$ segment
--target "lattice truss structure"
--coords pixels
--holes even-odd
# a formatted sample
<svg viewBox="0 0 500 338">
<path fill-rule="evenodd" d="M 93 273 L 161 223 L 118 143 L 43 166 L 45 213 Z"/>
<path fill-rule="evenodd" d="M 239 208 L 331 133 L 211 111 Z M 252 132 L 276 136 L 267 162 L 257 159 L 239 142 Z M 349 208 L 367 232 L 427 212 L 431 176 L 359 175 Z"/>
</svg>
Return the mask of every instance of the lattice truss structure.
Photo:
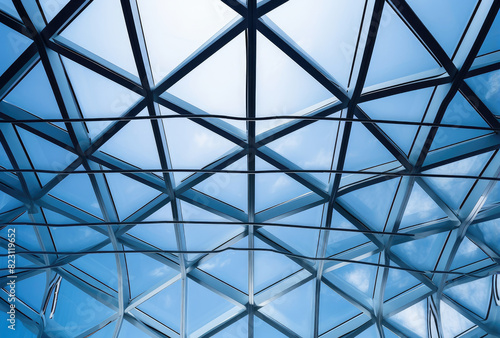
<svg viewBox="0 0 500 338">
<path fill-rule="evenodd" d="M 500 50 L 500 1 L 342 0 L 189 0 L 1 0 L 0 5 L 0 127 L 1 337 L 12 336 L 7 327 L 8 291 L 7 246 L 8 228 L 16 230 L 16 337 L 280 337 L 485 337 L 500 337 L 499 263 L 500 259 L 500 153 Z"/>
</svg>

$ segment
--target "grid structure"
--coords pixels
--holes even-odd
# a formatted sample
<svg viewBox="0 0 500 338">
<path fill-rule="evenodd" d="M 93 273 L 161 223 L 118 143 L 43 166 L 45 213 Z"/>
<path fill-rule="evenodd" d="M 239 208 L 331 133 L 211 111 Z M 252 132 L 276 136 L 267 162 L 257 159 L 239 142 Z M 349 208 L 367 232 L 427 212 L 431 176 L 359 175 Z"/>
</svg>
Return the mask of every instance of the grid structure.
<svg viewBox="0 0 500 338">
<path fill-rule="evenodd" d="M 1 49 L 0 70 L 0 210 L 2 259 L 1 276 L 2 337 L 13 333 L 6 326 L 10 274 L 7 268 L 8 229 L 16 230 L 16 334 L 20 337 L 279 337 L 490 337 L 500 336 L 500 223 L 499 99 L 500 95 L 499 0 L 481 0 L 458 4 L 452 1 L 369 0 L 365 1 L 277 0 L 166 1 L 132 0 L 17 0 L 0 2 Z M 192 18 L 208 16 L 205 6 L 215 11 L 215 18 L 224 23 L 211 34 L 209 28 L 192 51 L 185 48 L 181 33 L 203 25 Z M 241 87 L 226 85 L 239 63 L 243 81 Z M 163 20 L 174 22 L 180 32 L 159 30 Z M 156 48 L 163 38 L 167 42 L 164 55 Z M 341 32 L 326 27 L 329 22 L 345 27 Z"/>
</svg>

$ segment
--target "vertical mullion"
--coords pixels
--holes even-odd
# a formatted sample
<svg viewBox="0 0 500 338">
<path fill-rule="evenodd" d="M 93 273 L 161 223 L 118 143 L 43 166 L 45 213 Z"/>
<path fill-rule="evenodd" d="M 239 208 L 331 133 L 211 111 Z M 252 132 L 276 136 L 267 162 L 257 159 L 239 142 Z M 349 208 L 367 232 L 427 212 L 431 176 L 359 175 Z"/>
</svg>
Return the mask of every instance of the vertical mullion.
<svg viewBox="0 0 500 338">
<path fill-rule="evenodd" d="M 248 0 L 248 16 L 247 18 L 248 26 L 246 34 L 246 115 L 249 119 L 255 117 L 256 113 L 256 36 L 257 10 L 256 0 Z M 254 337 L 253 329 L 254 325 L 254 282 L 255 260 L 254 253 L 251 249 L 248 253 L 248 293 L 249 297 L 248 306 L 248 337 Z M 248 248 L 253 249 L 255 244 L 254 241 L 254 225 L 251 224 L 255 222 L 255 174 L 248 174 L 248 223 Z M 255 171 L 255 158 L 256 154 L 255 147 L 255 121 L 247 121 L 247 131 L 248 145 L 247 166 L 249 171 Z"/>
</svg>

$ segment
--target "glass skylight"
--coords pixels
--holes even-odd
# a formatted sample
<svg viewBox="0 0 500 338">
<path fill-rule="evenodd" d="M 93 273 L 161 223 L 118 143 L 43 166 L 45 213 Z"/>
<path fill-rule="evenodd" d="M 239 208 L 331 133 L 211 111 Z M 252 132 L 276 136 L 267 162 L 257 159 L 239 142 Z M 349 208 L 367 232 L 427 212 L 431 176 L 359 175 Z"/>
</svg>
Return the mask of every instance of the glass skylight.
<svg viewBox="0 0 500 338">
<path fill-rule="evenodd" d="M 500 0 L 0 0 L 0 337 L 259 337 L 430 337 L 500 337 L 500 43 Z"/>
</svg>

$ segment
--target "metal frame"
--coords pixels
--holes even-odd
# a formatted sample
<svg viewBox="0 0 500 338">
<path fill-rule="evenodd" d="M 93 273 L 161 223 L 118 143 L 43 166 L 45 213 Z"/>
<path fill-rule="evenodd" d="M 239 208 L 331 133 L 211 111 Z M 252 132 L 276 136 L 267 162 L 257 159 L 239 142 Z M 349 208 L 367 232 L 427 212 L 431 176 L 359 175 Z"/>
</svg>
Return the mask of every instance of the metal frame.
<svg viewBox="0 0 500 338">
<path fill-rule="evenodd" d="M 477 180 L 458 211 L 447 205 L 418 173 L 488 152 L 493 153 L 480 176 L 500 177 L 500 122 L 464 81 L 469 77 L 500 69 L 500 52 L 476 59 L 479 50 L 499 10 L 500 0 L 479 1 L 455 54 L 451 59 L 405 0 L 367 0 L 361 28 L 367 28 L 366 42 L 354 57 L 349 88 L 344 88 L 324 73 L 319 65 L 264 16 L 288 0 L 247 1 L 246 6 L 236 0 L 220 0 L 242 16 L 220 31 L 158 84 L 154 85 L 137 0 L 121 0 L 121 6 L 139 78 L 100 58 L 57 35 L 93 1 L 71 0 L 48 24 L 37 0 L 13 0 L 22 22 L 0 11 L 0 22 L 34 41 L 0 77 L 0 100 L 39 62 L 44 66 L 68 132 L 48 123 L 0 123 L 0 141 L 16 175 L 0 170 L 0 191 L 18 200 L 20 206 L 12 210 L 0 210 L 0 220 L 6 227 L 26 212 L 33 223 L 47 224 L 42 209 L 54 211 L 82 224 L 105 222 L 107 227 L 91 227 L 107 237 L 105 241 L 76 255 L 57 254 L 48 226 L 32 226 L 44 254 L 22 253 L 39 270 L 17 268 L 18 281 L 43 273 L 46 277 L 44 304 L 51 299 L 55 277 L 59 276 L 114 310 L 116 314 L 78 335 L 84 337 L 114 322 L 114 337 L 118 336 L 124 320 L 148 335 L 162 337 L 212 336 L 248 316 L 248 337 L 254 337 L 255 316 L 289 337 L 299 337 L 292 329 L 258 310 L 308 282 L 315 284 L 313 336 L 354 337 L 374 324 L 380 337 L 385 337 L 384 327 L 401 336 L 413 336 L 412 332 L 388 318 L 427 298 L 429 330 L 429 336 L 441 337 L 443 333 L 439 302 L 444 301 L 475 325 L 464 336 L 500 335 L 500 308 L 492 291 L 488 318 L 483 319 L 450 298 L 445 292 L 447 288 L 478 279 L 469 272 L 493 275 L 499 271 L 500 252 L 486 244 L 480 232 L 471 225 L 500 217 L 500 207 L 482 208 L 497 180 Z M 339 121 L 339 131 L 333 160 L 334 166 L 327 185 L 268 147 L 269 143 L 316 122 L 312 119 L 296 119 L 256 135 L 256 79 L 257 31 L 263 35 L 339 100 L 334 103 L 307 113 L 307 117 L 326 117 L 340 112 L 345 121 Z M 187 251 L 181 203 L 186 202 L 245 226 L 243 231 L 216 249 L 226 249 L 245 237 L 248 241 L 248 295 L 197 268 L 217 253 L 200 254 L 194 261 L 188 261 L 186 252 L 176 255 L 167 252 L 145 253 L 150 257 L 178 271 L 178 275 L 130 300 L 126 257 L 124 247 L 139 252 L 156 248 L 126 233 L 165 205 L 171 208 L 178 251 Z M 383 231 L 415 234 L 416 238 L 366 233 L 366 243 L 335 254 L 335 258 L 357 261 L 376 253 L 380 257 L 373 297 L 368 297 L 339 278 L 325 278 L 326 273 L 342 267 L 346 263 L 323 260 L 314 262 L 299 257 L 301 253 L 266 231 L 259 223 L 272 222 L 317 206 L 323 206 L 322 228 L 331 228 L 335 212 L 342 215 L 360 230 L 373 230 L 356 208 L 344 202 L 340 197 L 389 179 L 398 180 L 398 187 Z M 246 39 L 246 134 L 221 119 L 202 119 L 206 112 L 164 92 L 244 31 Z M 367 91 L 364 87 L 383 10 L 390 5 L 443 68 L 445 75 L 425 78 L 399 79 Z M 384 295 L 391 262 L 408 269 L 413 268 L 392 252 L 392 246 L 439 233 L 448 233 L 435 270 L 449 271 L 461 242 L 468 237 L 492 259 L 460 269 L 465 275 L 410 273 L 422 283 L 392 299 L 385 300 Z M 123 116 L 128 119 L 113 121 L 94 141 L 89 138 L 77 99 L 60 56 L 65 57 L 142 96 Z M 233 143 L 233 149 L 181 183 L 175 184 L 167 141 L 160 110 L 160 105 L 182 115 Z M 104 172 L 88 174 L 103 215 L 101 219 L 49 194 L 52 189 L 80 166 L 89 171 L 105 168 L 122 172 L 126 176 L 157 191 L 159 195 L 124 220 L 120 220 Z M 406 154 L 362 111 L 358 104 L 422 88 L 435 88 L 425 116 L 419 130 L 410 153 Z M 101 147 L 143 110 L 147 109 L 163 172 L 161 178 L 150 172 L 135 172 L 136 167 L 100 151 Z M 491 128 L 492 134 L 436 150 L 429 151 L 448 105 L 458 92 L 466 97 Z M 397 160 L 371 169 L 394 174 L 398 177 L 364 172 L 344 178 L 342 174 L 353 123 L 361 123 Z M 256 210 L 255 165 L 257 157 L 269 163 L 312 192 L 262 211 Z M 77 155 L 76 159 L 42 188 L 34 171 L 30 159 L 17 132 L 22 128 Z M 192 188 L 242 158 L 246 158 L 248 201 L 246 212 Z M 233 303 L 234 308 L 191 334 L 187 333 L 188 307 L 188 280 L 198 283 Z M 289 258 L 301 269 L 263 290 L 254 290 L 255 238 L 275 249 L 298 256 Z M 180 332 L 176 331 L 138 309 L 141 304 L 180 279 L 182 286 Z M 103 284 L 70 264 L 88 251 L 98 250 L 112 244 L 116 259 L 118 290 Z M 421 186 L 448 215 L 447 219 L 402 229 L 400 224 L 415 184 Z M 332 289 L 358 308 L 361 314 L 325 332 L 319 329 L 321 288 Z M 38 337 L 70 337 L 71 333 L 42 312 L 20 303 L 21 321 Z M 0 118 L 6 120 L 30 120 L 34 116 L 2 100 L 0 104 Z M 320 230 L 316 257 L 326 257 L 330 231 Z M 7 309 L 6 294 L 1 293 L 0 308 Z M 490 277 L 493 291 L 498 287 L 495 276 Z M 0 277 L 0 286 L 6 286 L 8 276 Z M 6 238 L 0 238 L 0 246 L 6 247 Z"/>
</svg>

